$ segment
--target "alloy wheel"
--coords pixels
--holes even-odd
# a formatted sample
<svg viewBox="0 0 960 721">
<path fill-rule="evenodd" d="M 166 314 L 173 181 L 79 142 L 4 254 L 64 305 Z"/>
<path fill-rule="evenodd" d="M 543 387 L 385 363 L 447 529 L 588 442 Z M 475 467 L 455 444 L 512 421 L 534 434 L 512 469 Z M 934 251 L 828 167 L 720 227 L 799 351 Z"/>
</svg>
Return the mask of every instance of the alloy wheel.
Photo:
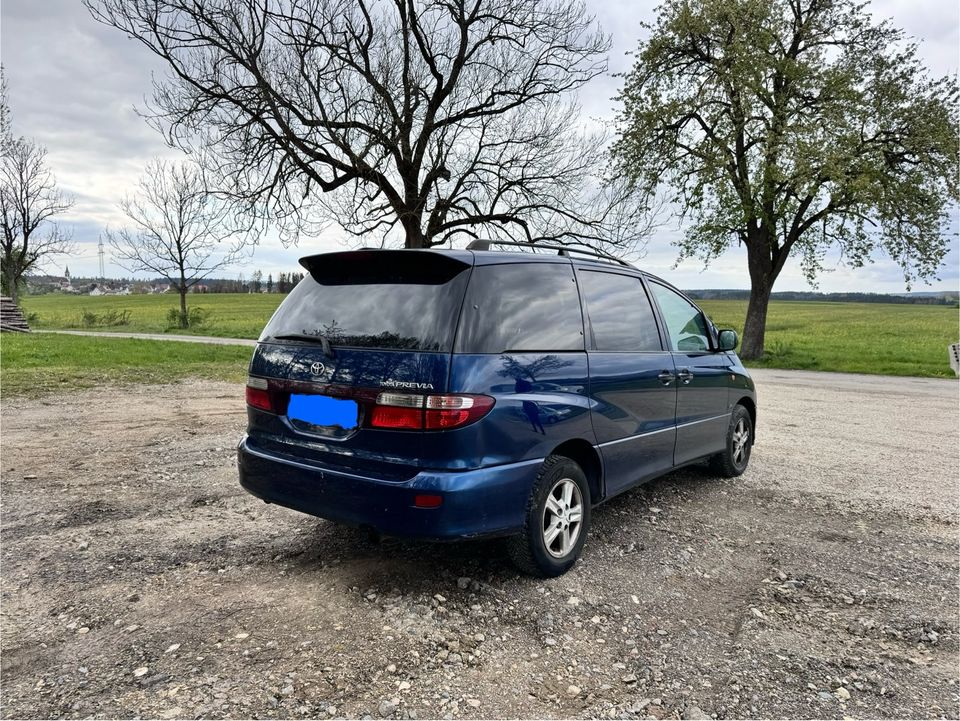
<svg viewBox="0 0 960 721">
<path fill-rule="evenodd" d="M 733 461 L 739 468 L 745 461 L 749 438 L 749 429 L 744 418 L 740 418 L 734 430 L 732 438 L 733 447 L 732 448 Z"/>
<path fill-rule="evenodd" d="M 563 478 L 555 483 L 547 496 L 542 519 L 542 528 L 544 544 L 549 554 L 556 558 L 566 557 L 575 546 L 580 536 L 583 514 L 583 503 L 580 488 L 574 481 L 568 478 Z"/>
</svg>

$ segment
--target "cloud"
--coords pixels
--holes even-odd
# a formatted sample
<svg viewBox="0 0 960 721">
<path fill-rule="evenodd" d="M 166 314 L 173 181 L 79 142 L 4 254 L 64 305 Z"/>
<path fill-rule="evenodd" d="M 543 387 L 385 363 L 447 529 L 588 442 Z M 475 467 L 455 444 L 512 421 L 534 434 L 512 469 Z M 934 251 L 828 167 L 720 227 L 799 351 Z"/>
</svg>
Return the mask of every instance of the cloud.
<svg viewBox="0 0 960 721">
<path fill-rule="evenodd" d="M 15 132 L 33 137 L 48 148 L 50 163 L 62 188 L 76 197 L 76 205 L 62 220 L 72 228 L 80 253 L 69 261 L 74 274 L 98 274 L 97 242 L 103 226 L 123 223 L 116 204 L 136 181 L 148 159 L 155 156 L 177 156 L 134 110 L 134 106 L 143 107 L 154 75 L 163 76 L 164 66 L 140 43 L 94 21 L 78 0 L 3 0 L 2 8 L 3 52 Z M 588 9 L 613 38 L 609 75 L 598 78 L 582 91 L 581 101 L 586 117 L 608 122 L 613 119 L 620 79 L 613 75 L 631 67 L 630 53 L 644 33 L 640 22 L 654 19 L 657 3 L 650 0 L 588 0 Z M 956 72 L 960 5 L 938 1 L 877 0 L 869 7 L 876 18 L 889 18 L 912 36 L 921 40 L 920 54 L 936 76 Z M 743 250 L 734 248 L 705 270 L 692 261 L 673 269 L 677 251 L 671 244 L 677 232 L 666 228 L 655 236 L 641 265 L 684 287 L 748 287 Z M 262 239 L 252 260 L 237 267 L 226 275 L 249 274 L 257 268 L 274 273 L 295 269 L 300 255 L 344 248 L 343 234 L 332 231 L 319 238 L 304 239 L 298 248 L 284 249 L 274 233 Z M 856 271 L 840 266 L 822 278 L 821 290 L 902 291 L 904 286 L 897 266 L 880 256 L 872 266 Z M 936 288 L 957 288 L 959 255 L 954 235 L 951 252 Z M 777 289 L 806 289 L 795 260 L 786 268 Z M 124 272 L 108 263 L 107 274 Z"/>
</svg>

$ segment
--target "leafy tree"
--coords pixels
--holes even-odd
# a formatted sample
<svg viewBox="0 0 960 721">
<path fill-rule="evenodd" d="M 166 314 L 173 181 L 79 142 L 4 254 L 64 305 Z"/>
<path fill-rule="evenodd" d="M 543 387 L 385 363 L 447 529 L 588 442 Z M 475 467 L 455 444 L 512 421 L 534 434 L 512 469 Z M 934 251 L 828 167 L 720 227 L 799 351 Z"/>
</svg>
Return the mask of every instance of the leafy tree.
<svg viewBox="0 0 960 721">
<path fill-rule="evenodd" d="M 487 237 L 606 244 L 630 250 L 651 230 L 645 195 L 606 175 L 605 135 L 581 132 L 575 92 L 605 71 L 609 43 L 579 1 L 563 0 L 84 0 L 94 18 L 140 41 L 167 64 L 167 79 L 156 84 L 149 116 L 172 144 L 203 151 L 209 171 L 220 174 L 216 185 L 281 225 L 286 240 L 305 229 L 314 232 L 316 219 L 333 220 L 355 235 L 399 239 L 408 247 L 431 247 L 459 237 Z"/>
<path fill-rule="evenodd" d="M 274 284 L 272 276 L 272 273 L 268 275 L 266 285 L 267 293 L 272 293 L 273 291 Z"/>
<path fill-rule="evenodd" d="M 679 247 L 681 258 L 699 257 L 707 264 L 736 243 L 745 247 L 751 287 L 741 355 L 753 359 L 762 356 L 767 307 L 773 285 L 790 256 L 799 257 L 805 275 L 813 285 L 829 248 L 837 247 L 848 264 L 859 268 L 880 248 L 901 266 L 906 282 L 933 277 L 945 256 L 947 211 L 958 198 L 958 87 L 956 77 L 930 78 L 917 57 L 917 46 L 888 22 L 873 23 L 864 5 L 851 0 L 666 0 L 639 51 L 621 93 L 620 134 L 613 150 L 620 167 L 643 186 L 667 185 L 688 227 Z"/>
<path fill-rule="evenodd" d="M 129 222 L 128 226 L 115 231 L 108 229 L 103 234 L 115 252 L 113 261 L 130 272 L 147 271 L 165 277 L 178 292 L 180 304 L 178 319 L 181 328 L 189 327 L 191 315 L 187 307 L 187 294 L 191 288 L 215 271 L 230 265 L 240 258 L 252 238 L 248 225 L 208 189 L 199 168 L 192 163 L 155 160 L 149 163 L 137 186 L 137 192 L 121 201 L 120 208 Z"/>
<path fill-rule="evenodd" d="M 262 289 L 262 273 L 259 269 L 253 273 L 252 278 L 252 293 L 260 293 Z"/>
</svg>

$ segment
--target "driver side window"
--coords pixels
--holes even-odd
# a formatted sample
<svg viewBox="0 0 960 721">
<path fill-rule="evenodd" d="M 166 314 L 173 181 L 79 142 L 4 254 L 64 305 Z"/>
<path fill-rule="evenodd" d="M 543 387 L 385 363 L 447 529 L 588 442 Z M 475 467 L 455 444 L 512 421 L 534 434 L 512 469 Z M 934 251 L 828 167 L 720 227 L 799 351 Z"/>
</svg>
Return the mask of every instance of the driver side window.
<svg viewBox="0 0 960 721">
<path fill-rule="evenodd" d="M 673 290 L 654 282 L 650 282 L 650 287 L 659 305 L 668 330 L 672 350 L 684 352 L 710 351 L 709 331 L 705 317 L 699 309 Z"/>
</svg>

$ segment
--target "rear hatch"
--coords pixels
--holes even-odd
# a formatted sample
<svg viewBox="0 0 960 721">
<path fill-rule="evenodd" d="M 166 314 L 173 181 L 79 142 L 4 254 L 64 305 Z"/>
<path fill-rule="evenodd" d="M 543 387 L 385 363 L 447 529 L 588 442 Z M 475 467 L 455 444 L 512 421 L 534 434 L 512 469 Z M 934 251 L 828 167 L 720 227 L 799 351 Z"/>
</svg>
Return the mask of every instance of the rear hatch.
<svg viewBox="0 0 960 721">
<path fill-rule="evenodd" d="M 419 469 L 428 425 L 435 425 L 433 408 L 446 393 L 456 327 L 471 267 L 470 255 L 408 250 L 394 251 L 375 250 L 324 254 L 300 260 L 310 274 L 291 292 L 264 329 L 251 364 L 247 391 L 250 442 L 256 447 L 337 470 L 392 480 L 411 478 Z"/>
</svg>

